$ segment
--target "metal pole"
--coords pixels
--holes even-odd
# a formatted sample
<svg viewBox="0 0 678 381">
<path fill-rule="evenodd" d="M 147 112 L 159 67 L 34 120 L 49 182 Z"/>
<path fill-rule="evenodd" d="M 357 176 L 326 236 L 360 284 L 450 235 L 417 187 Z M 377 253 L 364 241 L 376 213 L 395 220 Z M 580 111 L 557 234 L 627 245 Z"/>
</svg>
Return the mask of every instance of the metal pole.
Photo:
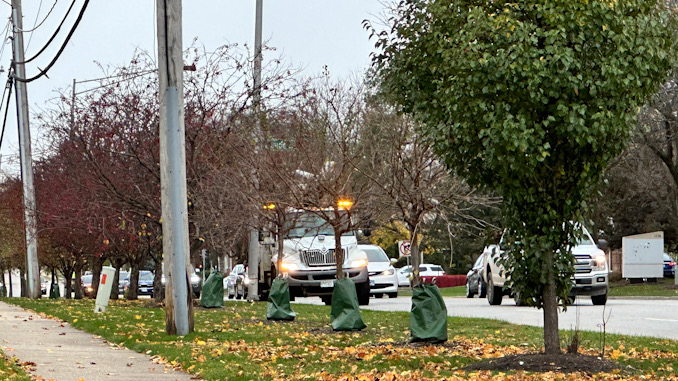
<svg viewBox="0 0 678 381">
<path fill-rule="evenodd" d="M 183 66 L 182 51 L 181 0 L 157 0 L 158 60 L 159 65 L 160 137 L 161 194 L 162 214 L 163 248 L 165 256 L 166 294 L 166 330 L 168 334 L 185 335 L 192 331 L 194 326 L 191 294 L 189 291 L 189 252 L 186 171 L 185 135 L 183 103 Z"/>
<path fill-rule="evenodd" d="M 26 245 L 27 251 L 26 260 L 28 283 L 28 298 L 41 298 L 39 266 L 38 261 L 37 228 L 35 193 L 32 163 L 31 145 L 26 82 L 14 81 L 15 85 L 19 134 L 21 167 L 24 198 L 24 210 Z M 14 62 L 24 62 L 24 48 L 22 28 L 21 0 L 12 0 L 12 19 L 14 27 L 13 50 Z M 14 64 L 15 75 L 20 78 L 26 78 L 24 64 Z"/>
<path fill-rule="evenodd" d="M 263 0 L 256 0 L 255 21 L 255 39 L 254 44 L 255 48 L 254 67 L 254 95 L 253 93 L 254 109 L 257 123 L 256 134 L 260 135 L 259 138 L 263 139 L 260 123 L 261 83 L 262 51 L 262 28 Z M 260 275 L 263 271 L 260 264 L 260 247 L 258 239 L 258 229 L 252 229 L 249 234 L 248 257 L 248 275 L 250 282 L 248 292 L 248 299 L 253 300 L 259 300 L 259 292 L 258 288 Z M 254 173 L 256 184 L 256 170 Z"/>
</svg>

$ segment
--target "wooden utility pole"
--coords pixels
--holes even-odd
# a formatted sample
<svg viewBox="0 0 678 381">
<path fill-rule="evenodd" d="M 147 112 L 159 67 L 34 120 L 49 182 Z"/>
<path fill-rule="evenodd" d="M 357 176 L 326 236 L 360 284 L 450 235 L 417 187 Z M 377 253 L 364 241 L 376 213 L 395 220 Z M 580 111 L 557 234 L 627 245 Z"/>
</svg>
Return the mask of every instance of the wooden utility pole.
<svg viewBox="0 0 678 381">
<path fill-rule="evenodd" d="M 189 249 L 186 175 L 185 134 L 183 100 L 182 16 L 181 0 L 156 0 L 157 14 L 160 117 L 160 153 L 162 220 L 164 263 L 164 269 L 166 280 L 166 333 L 183 336 L 194 330 L 194 321 L 189 269 L 190 265 Z"/>
<path fill-rule="evenodd" d="M 23 188 L 23 196 L 25 227 L 26 247 L 27 251 L 26 258 L 28 297 L 37 299 L 41 297 L 40 278 L 38 263 L 37 226 L 35 194 L 32 161 L 27 92 L 26 82 L 14 80 L 15 86 L 17 110 L 17 118 L 19 126 L 19 134 L 21 169 Z M 13 42 L 14 75 L 19 78 L 25 78 L 23 33 L 21 5 L 21 0 L 12 0 L 12 19 L 14 27 Z"/>
</svg>

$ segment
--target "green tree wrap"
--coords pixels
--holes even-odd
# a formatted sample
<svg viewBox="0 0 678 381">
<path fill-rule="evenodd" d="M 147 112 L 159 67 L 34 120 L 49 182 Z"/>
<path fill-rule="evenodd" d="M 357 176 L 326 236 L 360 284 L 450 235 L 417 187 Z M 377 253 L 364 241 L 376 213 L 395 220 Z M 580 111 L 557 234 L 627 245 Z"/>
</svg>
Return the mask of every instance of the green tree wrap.
<svg viewBox="0 0 678 381">
<path fill-rule="evenodd" d="M 289 285 L 287 280 L 275 278 L 272 283 L 267 305 L 267 320 L 294 320 L 297 314 L 291 309 L 290 302 L 290 298 Z"/>
<path fill-rule="evenodd" d="M 354 282 L 347 278 L 342 278 L 335 282 L 332 298 L 331 311 L 330 317 L 332 328 L 336 331 L 351 331 L 364 329 L 366 326 L 361 317 L 357 295 Z"/>
<path fill-rule="evenodd" d="M 60 297 L 60 291 L 57 283 L 52 283 L 50 287 L 49 299 L 59 299 Z"/>
<path fill-rule="evenodd" d="M 203 286 L 200 301 L 200 306 L 203 307 L 210 308 L 223 307 L 223 298 L 224 294 L 223 289 L 223 276 L 220 272 L 216 271 L 209 276 L 207 280 Z"/>
<path fill-rule="evenodd" d="M 435 342 L 435 343 L 447 341 L 448 337 L 447 332 L 447 310 L 438 287 L 432 284 L 423 284 L 413 288 L 412 307 L 410 317 L 410 322 L 411 342 L 422 341 Z"/>
</svg>

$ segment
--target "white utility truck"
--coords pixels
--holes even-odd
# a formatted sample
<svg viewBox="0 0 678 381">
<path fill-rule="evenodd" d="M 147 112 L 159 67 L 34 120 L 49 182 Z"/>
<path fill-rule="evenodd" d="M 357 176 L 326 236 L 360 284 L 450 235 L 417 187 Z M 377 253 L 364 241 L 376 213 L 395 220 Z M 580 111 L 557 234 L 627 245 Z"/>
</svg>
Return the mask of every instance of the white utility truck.
<svg viewBox="0 0 678 381">
<path fill-rule="evenodd" d="M 337 278 L 337 265 L 335 253 L 335 239 L 340 238 L 344 259 L 343 263 L 339 264 L 345 277 L 350 278 L 355 284 L 359 305 L 369 305 L 370 285 L 367 264 L 367 257 L 364 251 L 358 248 L 357 232 L 351 230 L 340 237 L 335 237 L 334 230 L 319 214 L 308 211 L 297 210 L 290 212 L 297 214 L 288 219 L 292 225 L 286 228 L 283 243 L 283 257 L 281 269 L 276 269 L 277 262 L 277 255 L 272 256 L 270 263 L 273 267 L 273 274 L 286 273 L 289 284 L 290 296 L 293 301 L 295 297 L 319 296 L 326 305 L 330 305 L 335 282 Z"/>
<path fill-rule="evenodd" d="M 608 268 L 605 254 L 595 243 L 585 226 L 578 225 L 583 229 L 576 245 L 571 249 L 575 259 L 575 273 L 570 296 L 590 296 L 594 305 L 606 305 L 608 290 Z M 503 295 L 513 296 L 517 305 L 525 305 L 524 301 L 506 286 L 506 274 L 501 265 L 497 264 L 497 259 L 504 254 L 505 243 L 503 234 L 499 245 L 490 245 L 485 248 L 483 254 L 484 267 L 480 278 L 479 291 L 484 290 L 490 305 L 501 305 Z"/>
</svg>

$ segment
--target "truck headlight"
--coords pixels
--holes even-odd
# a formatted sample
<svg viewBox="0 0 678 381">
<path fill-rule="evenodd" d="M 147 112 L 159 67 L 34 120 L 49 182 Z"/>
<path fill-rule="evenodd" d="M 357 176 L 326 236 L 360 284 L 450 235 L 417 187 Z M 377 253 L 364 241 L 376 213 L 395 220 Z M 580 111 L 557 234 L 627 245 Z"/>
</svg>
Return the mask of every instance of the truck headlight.
<svg viewBox="0 0 678 381">
<path fill-rule="evenodd" d="M 299 270 L 299 266 L 298 265 L 294 263 L 282 262 L 281 267 L 281 271 L 286 272 Z"/>
<path fill-rule="evenodd" d="M 355 260 L 351 261 L 350 266 L 352 268 L 359 267 L 363 267 L 367 266 L 368 262 L 366 258 L 362 258 Z"/>
<path fill-rule="evenodd" d="M 605 270 L 606 268 L 606 258 L 604 255 L 600 255 L 596 257 L 595 258 L 595 264 L 594 269 L 599 270 Z"/>
</svg>

